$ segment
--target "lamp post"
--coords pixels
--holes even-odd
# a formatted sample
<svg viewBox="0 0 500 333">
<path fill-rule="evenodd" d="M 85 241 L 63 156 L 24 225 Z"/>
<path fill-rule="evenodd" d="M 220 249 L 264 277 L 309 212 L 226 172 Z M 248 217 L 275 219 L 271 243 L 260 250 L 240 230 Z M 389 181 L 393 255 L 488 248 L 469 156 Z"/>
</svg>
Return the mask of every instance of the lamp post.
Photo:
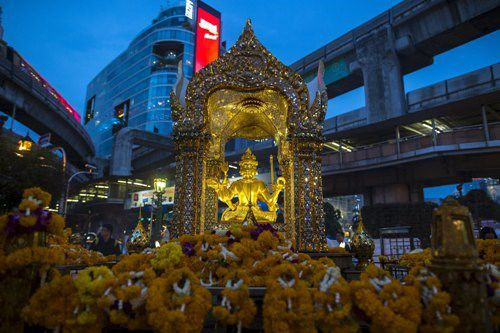
<svg viewBox="0 0 500 333">
<path fill-rule="evenodd" d="M 151 247 L 155 247 L 157 241 L 160 241 L 160 237 L 161 227 L 163 216 L 163 208 L 162 206 L 163 194 L 166 188 L 167 180 L 164 178 L 155 178 L 153 182 L 156 198 L 156 204 L 157 208 L 156 215 L 156 222 L 152 224 Z"/>
<path fill-rule="evenodd" d="M 62 169 L 63 177 L 64 181 L 66 178 L 67 160 L 67 159 L 65 151 L 63 147 L 54 147 L 50 148 L 51 153 L 52 152 L 57 151 L 61 152 L 62 160 Z M 62 190 L 61 196 L 59 200 L 58 211 L 59 214 L 64 215 L 65 213 L 66 191 Z M 63 189 L 66 184 L 65 182 L 64 182 L 63 185 Z"/>
<path fill-rule="evenodd" d="M 74 177 L 81 174 L 91 174 L 97 169 L 95 166 L 88 164 L 85 165 L 87 169 L 86 171 L 80 171 L 73 174 L 71 176 L 68 180 L 64 196 L 64 208 L 62 212 L 62 216 L 66 217 L 67 209 L 67 201 L 69 193 L 69 190 L 70 184 Z"/>
</svg>

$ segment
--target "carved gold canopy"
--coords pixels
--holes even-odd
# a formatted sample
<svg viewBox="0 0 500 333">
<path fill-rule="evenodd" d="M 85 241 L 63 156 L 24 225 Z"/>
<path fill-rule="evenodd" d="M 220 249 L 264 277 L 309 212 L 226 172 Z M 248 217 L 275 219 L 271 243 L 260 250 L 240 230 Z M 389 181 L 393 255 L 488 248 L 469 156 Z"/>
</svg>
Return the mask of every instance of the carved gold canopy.
<svg viewBox="0 0 500 333">
<path fill-rule="evenodd" d="M 197 72 L 189 83 L 184 77 L 178 81 L 172 93 L 172 117 L 175 123 L 174 132 L 205 132 L 230 138 L 236 135 L 235 128 L 242 127 L 238 137 L 256 139 L 275 136 L 277 131 L 282 135 L 304 135 L 321 139 L 321 131 L 326 109 L 327 97 L 322 78 L 323 67 L 321 63 L 317 78 L 306 85 L 302 77 L 283 64 L 263 46 L 254 34 L 250 20 L 247 20 L 246 25 L 236 44 L 216 60 Z M 182 65 L 180 71 L 182 77 Z"/>
<path fill-rule="evenodd" d="M 301 76 L 282 63 L 263 46 L 254 34 L 251 24 L 249 20 L 235 45 L 217 59 L 196 73 L 190 81 L 185 78 L 180 64 L 177 82 L 171 94 L 171 111 L 174 122 L 174 138 L 177 146 L 176 181 L 176 204 L 174 214 L 179 234 L 205 231 L 220 227 L 217 221 L 217 197 L 214 190 L 206 185 L 207 179 L 220 176 L 220 166 L 225 160 L 225 144 L 234 137 L 252 140 L 271 138 L 278 148 L 278 160 L 281 173 L 286 180 L 284 199 L 285 223 L 281 229 L 300 243 L 318 244 L 324 241 L 321 177 L 322 126 L 326 110 L 327 96 L 323 80 L 323 64 L 319 63 L 318 76 L 306 85 Z"/>
</svg>

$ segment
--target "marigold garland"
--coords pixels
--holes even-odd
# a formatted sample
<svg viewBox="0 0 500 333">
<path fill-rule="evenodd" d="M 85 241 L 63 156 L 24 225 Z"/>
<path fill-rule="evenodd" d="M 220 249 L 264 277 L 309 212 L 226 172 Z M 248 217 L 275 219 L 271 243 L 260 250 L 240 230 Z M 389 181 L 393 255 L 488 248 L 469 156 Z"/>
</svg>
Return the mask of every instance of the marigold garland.
<svg viewBox="0 0 500 333">
<path fill-rule="evenodd" d="M 419 332 L 426 333 L 446 333 L 453 332 L 459 323 L 459 318 L 451 313 L 450 302 L 451 298 L 449 294 L 441 290 L 441 282 L 437 277 L 426 268 L 422 267 L 414 267 L 405 279 L 408 286 L 413 286 L 419 290 L 423 308 L 422 315 L 422 322 L 419 328 Z"/>
<path fill-rule="evenodd" d="M 399 260 L 400 265 L 412 267 L 423 266 L 430 264 L 430 261 L 432 257 L 432 254 L 430 248 L 426 248 L 420 252 L 414 252 L 406 253 L 401 256 Z"/>
<path fill-rule="evenodd" d="M 152 260 L 151 258 L 151 263 L 152 267 L 158 271 L 167 271 L 171 270 L 179 264 L 184 255 L 183 254 L 181 246 L 175 243 L 169 243 L 164 244 L 157 250 L 156 254 Z"/>
<path fill-rule="evenodd" d="M 124 273 L 132 271 L 145 271 L 152 268 L 150 261 L 154 258 L 154 253 L 142 253 L 140 254 L 136 253 L 125 256 L 123 256 L 120 261 L 113 266 L 112 270 L 115 275 L 119 275 L 120 273 Z"/>
<path fill-rule="evenodd" d="M 126 327 L 131 330 L 134 330 L 147 327 L 146 302 L 148 295 L 148 287 L 156 276 L 152 268 L 145 271 L 133 271 L 121 273 L 117 276 L 117 283 L 104 292 L 104 296 L 100 301 L 99 305 L 109 312 L 109 319 L 112 324 Z"/>
<path fill-rule="evenodd" d="M 313 317 L 313 306 L 311 296 L 305 283 L 299 279 L 295 266 L 289 263 L 284 263 L 272 269 L 266 284 L 267 290 L 264 299 L 263 307 L 264 319 L 264 330 L 267 332 L 316 332 Z"/>
<path fill-rule="evenodd" d="M 77 295 L 77 290 L 73 283 L 71 276 L 59 276 L 54 279 L 37 290 L 30 300 L 28 305 L 22 310 L 22 316 L 28 323 L 43 326 L 47 328 L 54 329 L 68 325 L 73 324 L 75 320 L 74 315 L 74 309 L 78 308 L 80 305 Z"/>
<path fill-rule="evenodd" d="M 40 274 L 46 273 L 50 267 L 59 264 L 64 263 L 64 254 L 60 251 L 54 248 L 36 247 L 27 247 L 16 250 L 5 256 L 0 256 L 0 273 L 4 274 L 8 272 L 18 270 L 30 266 L 38 268 Z"/>
<path fill-rule="evenodd" d="M 341 277 L 340 269 L 333 264 L 326 262 L 325 269 L 318 269 L 318 273 L 314 274 L 313 281 L 312 297 L 314 306 L 314 315 L 317 325 L 322 332 L 338 331 L 341 332 L 358 332 L 358 326 L 351 316 L 352 303 L 350 287 L 348 283 Z"/>
<path fill-rule="evenodd" d="M 359 309 L 366 315 L 370 322 L 370 332 L 416 332 L 420 322 L 421 310 L 421 305 L 419 299 L 419 294 L 416 288 L 404 286 L 397 280 L 392 280 L 387 272 L 379 268 L 371 263 L 361 275 L 360 281 L 352 281 L 350 284 L 352 289 L 354 302 Z"/>
<path fill-rule="evenodd" d="M 255 305 L 249 294 L 248 287 L 249 278 L 245 271 L 241 270 L 237 270 L 229 273 L 225 279 L 225 287 L 221 294 L 222 299 L 221 304 L 213 308 L 213 314 L 215 318 L 225 325 L 238 325 L 238 331 L 241 331 L 241 327 L 248 327 L 252 322 L 257 310 Z"/>
<path fill-rule="evenodd" d="M 28 321 L 52 328 L 57 325 L 68 331 L 98 331 L 108 323 L 134 329 L 150 327 L 162 332 L 178 331 L 197 332 L 202 329 L 205 317 L 211 306 L 211 296 L 205 286 L 226 286 L 221 294 L 222 300 L 213 309 L 214 316 L 225 325 L 250 326 L 256 310 L 247 286 L 267 286 L 263 311 L 264 329 L 269 332 L 313 332 L 317 329 L 325 332 L 336 331 L 355 332 L 358 327 L 352 316 L 354 308 L 361 311 L 369 321 L 371 332 L 416 331 L 418 327 L 425 332 L 433 323 L 441 323 L 442 332 L 453 325 L 453 316 L 444 312 L 449 301 L 445 293 L 439 292 L 426 304 L 419 302 L 424 289 L 436 284 L 433 278 L 425 282 L 412 280 L 405 286 L 389 277 L 388 273 L 372 265 L 362 274 L 360 281 L 348 283 L 341 277 L 335 264 L 328 258 L 313 260 L 308 255 L 294 252 L 292 243 L 268 226 L 233 226 L 230 230 L 204 235 L 186 235 L 174 240 L 151 252 L 124 256 L 111 270 L 106 267 L 90 267 L 80 272 L 65 291 L 76 305 L 71 311 L 59 312 L 49 306 L 44 314 L 56 313 L 52 322 L 35 312 L 33 306 L 22 313 Z M 45 254 L 31 255 L 18 253 L 7 261 L 7 256 L 0 256 L 0 270 L 43 262 L 50 252 L 59 259 L 47 258 L 46 267 L 67 262 L 87 262 L 92 265 L 105 259 L 83 248 L 67 244 L 58 237 Z M 38 299 L 32 298 L 33 305 L 49 298 L 49 294 L 60 297 L 55 287 L 61 282 L 56 279 L 39 289 Z M 439 316 L 435 315 L 437 308 L 444 321 L 439 322 Z M 415 265 L 423 260 L 412 260 Z"/>
<path fill-rule="evenodd" d="M 480 239 L 477 239 L 476 242 L 479 254 L 480 259 L 483 264 L 489 263 L 497 266 L 498 268 L 500 265 L 500 239 L 488 239 L 484 240 Z"/>
<path fill-rule="evenodd" d="M 80 271 L 74 281 L 82 307 L 75 310 L 77 314 L 76 323 L 81 326 L 102 327 L 104 323 L 104 312 L 99 308 L 99 304 L 102 300 L 101 298 L 105 296 L 105 292 L 117 282 L 116 278 L 108 267 L 104 266 L 93 266 Z"/>
<path fill-rule="evenodd" d="M 148 317 L 148 323 L 156 330 L 163 332 L 200 332 L 203 326 L 204 320 L 207 313 L 211 307 L 211 294 L 205 288 L 200 285 L 196 276 L 187 268 L 181 268 L 170 272 L 168 276 L 155 279 L 152 283 L 149 290 L 146 306 Z"/>
<path fill-rule="evenodd" d="M 65 222 L 63 217 L 55 213 L 52 213 L 45 209 L 51 201 L 51 195 L 37 187 L 27 189 L 24 191 L 22 200 L 18 207 L 18 211 L 5 215 L 0 218 L 0 231 L 5 234 L 3 238 L 15 237 L 25 233 L 42 232 L 47 232 L 56 235 L 63 235 Z"/>
</svg>

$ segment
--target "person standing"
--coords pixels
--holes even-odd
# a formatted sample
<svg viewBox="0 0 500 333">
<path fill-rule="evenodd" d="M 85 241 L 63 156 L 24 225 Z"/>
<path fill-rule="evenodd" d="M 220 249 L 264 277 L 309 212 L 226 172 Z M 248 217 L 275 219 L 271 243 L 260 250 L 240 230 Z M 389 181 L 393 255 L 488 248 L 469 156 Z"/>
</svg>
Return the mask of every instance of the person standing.
<svg viewBox="0 0 500 333">
<path fill-rule="evenodd" d="M 120 246 L 117 240 L 111 237 L 113 230 L 113 226 L 110 224 L 104 224 L 101 229 L 99 234 L 92 246 L 91 249 L 92 250 L 100 252 L 105 256 L 112 255 L 120 255 L 121 253 Z"/>
<path fill-rule="evenodd" d="M 338 232 L 336 236 L 336 240 L 338 244 L 337 246 L 343 248 L 348 252 L 351 252 L 351 248 L 349 243 L 345 240 L 344 232 Z"/>
</svg>

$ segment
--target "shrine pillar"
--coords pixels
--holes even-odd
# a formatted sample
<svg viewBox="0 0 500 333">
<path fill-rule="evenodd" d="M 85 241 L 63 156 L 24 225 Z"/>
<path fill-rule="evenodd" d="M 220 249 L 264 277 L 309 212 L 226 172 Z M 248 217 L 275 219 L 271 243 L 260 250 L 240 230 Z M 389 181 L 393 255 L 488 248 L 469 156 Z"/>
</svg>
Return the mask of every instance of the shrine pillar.
<svg viewBox="0 0 500 333">
<path fill-rule="evenodd" d="M 173 237 L 178 237 L 184 234 L 197 234 L 204 231 L 204 217 L 205 213 L 204 209 L 204 190 L 203 181 L 206 170 L 205 153 L 206 153 L 207 141 L 202 134 L 198 137 L 193 137 L 189 136 L 181 138 L 176 138 L 176 155 L 175 202 L 173 216 L 173 227 L 171 231 Z"/>
<path fill-rule="evenodd" d="M 293 167 L 294 173 L 295 228 L 295 234 L 296 248 L 300 251 L 320 251 L 324 249 L 326 245 L 326 235 L 324 219 L 321 167 L 321 158 L 322 142 L 315 140 L 306 140 L 302 139 L 294 139 Z"/>
</svg>

